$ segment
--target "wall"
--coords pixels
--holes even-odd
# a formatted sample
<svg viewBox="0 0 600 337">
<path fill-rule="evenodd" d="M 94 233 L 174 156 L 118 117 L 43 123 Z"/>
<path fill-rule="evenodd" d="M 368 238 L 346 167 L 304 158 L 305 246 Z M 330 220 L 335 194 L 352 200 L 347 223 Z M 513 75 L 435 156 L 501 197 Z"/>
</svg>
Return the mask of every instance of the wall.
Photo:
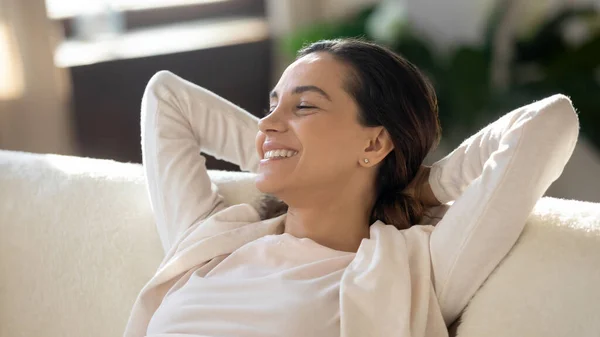
<svg viewBox="0 0 600 337">
<path fill-rule="evenodd" d="M 547 191 L 547 195 L 569 199 L 574 199 L 587 201 L 600 202 L 600 152 L 594 148 L 585 138 L 580 137 L 574 152 L 570 160 L 565 167 L 562 175 L 553 184 Z"/>
<path fill-rule="evenodd" d="M 12 95 L 1 95 L 0 100 L 0 149 L 45 153 L 72 154 L 76 153 L 76 147 L 73 141 L 69 107 L 69 98 L 70 90 L 66 71 L 54 67 L 53 59 L 54 39 L 59 35 L 55 27 L 48 21 L 43 1 L 0 0 L 0 27 L 4 36 L 0 40 L 0 51 L 12 51 L 0 63 L 0 67 L 9 67 L 12 71 L 7 72 L 9 77 L 3 77 L 3 69 L 0 68 L 0 81 L 6 81 L 4 86 L 0 85 L 0 89 L 12 87 L 16 83 L 17 90 L 10 90 Z"/>
</svg>

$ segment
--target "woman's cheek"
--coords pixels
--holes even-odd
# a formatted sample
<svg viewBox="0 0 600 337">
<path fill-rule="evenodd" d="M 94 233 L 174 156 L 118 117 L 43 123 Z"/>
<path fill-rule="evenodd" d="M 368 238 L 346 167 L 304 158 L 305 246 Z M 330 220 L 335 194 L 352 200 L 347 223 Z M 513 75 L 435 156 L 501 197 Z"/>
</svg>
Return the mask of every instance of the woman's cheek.
<svg viewBox="0 0 600 337">
<path fill-rule="evenodd" d="M 262 146 L 266 138 L 266 135 L 263 133 L 259 131 L 258 131 L 256 136 L 255 139 L 255 148 L 257 152 L 258 155 L 261 156 L 262 148 Z"/>
</svg>

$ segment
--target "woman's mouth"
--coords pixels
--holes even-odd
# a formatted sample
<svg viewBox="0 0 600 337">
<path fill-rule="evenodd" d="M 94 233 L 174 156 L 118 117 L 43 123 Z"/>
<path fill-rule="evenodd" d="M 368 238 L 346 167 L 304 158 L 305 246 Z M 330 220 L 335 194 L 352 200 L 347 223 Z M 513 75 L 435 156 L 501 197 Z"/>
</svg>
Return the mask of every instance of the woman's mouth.
<svg viewBox="0 0 600 337">
<path fill-rule="evenodd" d="M 281 149 L 283 150 L 274 150 L 268 151 L 264 153 L 264 158 L 260 161 L 263 162 L 281 160 L 289 158 L 294 156 L 298 154 L 298 151 L 290 150 L 285 150 Z"/>
</svg>

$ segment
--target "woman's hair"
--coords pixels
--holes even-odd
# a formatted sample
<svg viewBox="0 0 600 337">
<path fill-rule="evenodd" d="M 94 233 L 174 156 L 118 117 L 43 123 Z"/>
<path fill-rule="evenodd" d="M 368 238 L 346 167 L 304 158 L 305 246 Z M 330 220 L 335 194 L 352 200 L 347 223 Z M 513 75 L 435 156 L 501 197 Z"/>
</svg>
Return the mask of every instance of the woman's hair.
<svg viewBox="0 0 600 337">
<path fill-rule="evenodd" d="M 320 41 L 309 45 L 298 52 L 297 59 L 312 53 L 327 53 L 349 66 L 350 72 L 345 84 L 345 89 L 354 99 L 358 106 L 358 120 L 360 124 L 370 127 L 383 126 L 390 135 L 394 148 L 384 159 L 376 176 L 376 200 L 370 215 L 370 223 L 380 220 L 403 230 L 420 222 L 425 210 L 421 203 L 402 191 L 414 179 L 427 154 L 439 144 L 441 133 L 438 115 L 437 100 L 433 87 L 421 72 L 410 62 L 386 48 L 373 43 L 355 39 L 337 39 Z"/>
</svg>

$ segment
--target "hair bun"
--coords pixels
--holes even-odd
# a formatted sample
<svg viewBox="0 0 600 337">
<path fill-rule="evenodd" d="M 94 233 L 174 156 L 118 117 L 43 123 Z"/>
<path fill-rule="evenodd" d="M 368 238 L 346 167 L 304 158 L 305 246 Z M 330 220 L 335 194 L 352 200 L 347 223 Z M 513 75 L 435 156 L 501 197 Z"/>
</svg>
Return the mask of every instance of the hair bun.
<svg viewBox="0 0 600 337">
<path fill-rule="evenodd" d="M 276 197 L 270 194 L 265 194 L 261 193 L 255 201 L 253 202 L 254 206 L 258 213 L 261 220 L 270 219 L 286 213 L 288 209 L 288 205 L 284 202 Z"/>
<path fill-rule="evenodd" d="M 389 225 L 393 225 L 400 230 L 409 228 L 413 225 L 420 223 L 423 217 L 425 210 L 424 205 L 418 200 L 403 191 L 398 192 L 398 190 L 390 189 L 381 193 L 374 207 L 371 218 L 371 223 L 379 220 Z"/>
</svg>

